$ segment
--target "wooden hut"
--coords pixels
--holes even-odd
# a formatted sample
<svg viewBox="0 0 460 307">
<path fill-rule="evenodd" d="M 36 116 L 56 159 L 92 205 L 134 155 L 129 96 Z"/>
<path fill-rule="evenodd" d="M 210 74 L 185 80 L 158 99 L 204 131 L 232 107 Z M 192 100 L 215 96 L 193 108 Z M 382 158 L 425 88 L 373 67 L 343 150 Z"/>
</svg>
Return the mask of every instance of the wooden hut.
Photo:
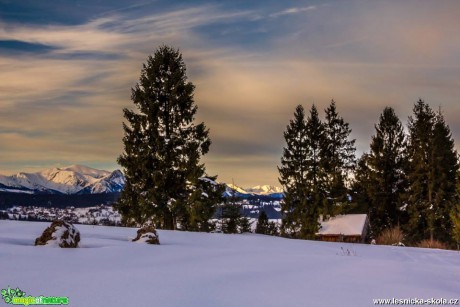
<svg viewBox="0 0 460 307">
<path fill-rule="evenodd" d="M 368 218 L 366 214 L 348 214 L 346 215 L 342 215 L 336 216 L 324 221 L 321 221 L 321 227 L 317 235 L 319 239 L 323 241 L 338 242 L 360 243 L 364 243 L 367 233 L 369 226 L 369 222 Z"/>
</svg>

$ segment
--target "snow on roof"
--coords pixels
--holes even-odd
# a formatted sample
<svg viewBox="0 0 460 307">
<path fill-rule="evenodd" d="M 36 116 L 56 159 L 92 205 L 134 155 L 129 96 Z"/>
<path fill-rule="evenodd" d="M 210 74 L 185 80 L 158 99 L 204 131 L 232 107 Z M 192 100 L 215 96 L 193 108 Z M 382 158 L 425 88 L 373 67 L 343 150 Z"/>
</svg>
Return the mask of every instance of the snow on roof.
<svg viewBox="0 0 460 307">
<path fill-rule="evenodd" d="M 367 216 L 366 214 L 349 214 L 347 215 L 341 215 L 333 217 L 326 221 L 322 221 L 320 231 L 316 234 L 323 235 L 362 235 L 364 227 L 366 222 Z"/>
</svg>

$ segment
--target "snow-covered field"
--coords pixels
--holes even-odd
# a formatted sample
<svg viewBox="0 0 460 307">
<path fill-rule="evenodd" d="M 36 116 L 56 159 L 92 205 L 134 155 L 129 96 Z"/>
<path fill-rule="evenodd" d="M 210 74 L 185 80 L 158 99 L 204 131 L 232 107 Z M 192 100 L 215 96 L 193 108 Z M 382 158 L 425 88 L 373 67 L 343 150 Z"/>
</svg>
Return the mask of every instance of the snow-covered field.
<svg viewBox="0 0 460 307">
<path fill-rule="evenodd" d="M 65 249 L 33 246 L 34 241 L 50 223 L 7 221 L 0 221 L 0 289 L 17 286 L 31 296 L 69 296 L 69 306 L 321 306 L 374 306 L 373 299 L 382 298 L 424 298 L 460 299 L 460 253 L 451 251 L 336 243 L 316 242 L 278 238 L 253 234 L 235 235 L 159 231 L 161 245 L 146 245 L 129 241 L 136 234 L 136 229 L 82 225 L 76 225 L 82 236 L 81 249 Z"/>
</svg>

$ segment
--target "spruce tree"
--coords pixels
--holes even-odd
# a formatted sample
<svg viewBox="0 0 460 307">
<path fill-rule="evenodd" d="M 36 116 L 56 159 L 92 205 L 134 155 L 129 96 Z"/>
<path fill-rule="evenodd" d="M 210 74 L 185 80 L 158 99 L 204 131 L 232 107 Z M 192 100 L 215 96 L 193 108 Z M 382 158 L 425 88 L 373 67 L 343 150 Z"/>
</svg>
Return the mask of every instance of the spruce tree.
<svg viewBox="0 0 460 307">
<path fill-rule="evenodd" d="M 410 116 L 408 124 L 409 136 L 408 152 L 409 164 L 408 178 L 409 182 L 408 193 L 408 210 L 410 217 L 409 223 L 407 226 L 407 231 L 411 236 L 414 241 L 429 238 L 428 211 L 431 205 L 430 192 L 429 193 L 431 166 L 430 161 L 432 145 L 434 120 L 434 114 L 431 108 L 424 101 L 420 99 L 415 105 L 413 109 L 413 116 Z"/>
<path fill-rule="evenodd" d="M 319 228 L 318 218 L 319 216 L 319 208 L 323 202 L 324 198 L 324 193 L 323 186 L 324 178 L 321 166 L 320 145 L 322 141 L 323 133 L 323 127 L 318 115 L 317 108 L 313 105 L 310 111 L 310 115 L 306 121 L 303 107 L 300 104 L 295 111 L 293 120 L 291 120 L 284 134 L 286 144 L 281 161 L 281 167 L 277 167 L 280 173 L 279 181 L 283 186 L 285 197 L 282 205 L 283 217 L 283 222 L 282 229 L 283 235 L 297 237 L 305 239 L 313 239 Z"/>
<path fill-rule="evenodd" d="M 212 219 L 216 211 L 218 205 L 224 202 L 223 194 L 225 190 L 225 186 L 223 184 L 219 184 L 215 181 L 217 176 L 212 177 L 205 177 L 199 178 L 198 183 L 191 193 L 184 212 L 181 216 L 181 229 L 190 231 L 209 232 L 214 231 L 216 227 L 215 223 L 211 222 Z"/>
<path fill-rule="evenodd" d="M 200 157 L 208 152 L 211 143 L 204 123 L 194 124 L 197 107 L 193 100 L 194 85 L 187 80 L 185 64 L 179 51 L 167 46 L 162 46 L 156 50 L 153 56 L 149 56 L 143 67 L 139 81 L 132 90 L 131 98 L 135 106 L 134 110 L 126 108 L 123 110 L 126 121 L 123 125 L 124 133 L 124 151 L 117 161 L 123 167 L 126 179 L 126 186 L 117 207 L 123 215 L 124 222 L 141 224 L 150 222 L 164 229 L 175 229 L 177 223 L 186 212 L 191 190 L 198 185 L 199 178 L 203 176 L 205 171 L 204 165 L 200 163 Z"/>
<path fill-rule="evenodd" d="M 409 180 L 408 199 L 410 219 L 406 230 L 411 234 L 413 240 L 434 239 L 446 242 L 451 238 L 452 224 L 449 215 L 457 200 L 457 195 L 455 189 L 457 181 L 458 160 L 450 130 L 441 114 L 435 114 L 429 106 L 423 100 L 419 100 L 414 107 L 414 116 L 409 118 L 409 131 L 410 135 L 409 150 Z"/>
<path fill-rule="evenodd" d="M 458 163 L 458 155 L 455 149 L 455 145 L 449 127 L 445 122 L 443 115 L 440 112 L 436 115 L 433 129 L 433 133 L 431 157 L 431 170 L 430 175 L 431 179 L 429 188 L 432 204 L 429 211 L 428 217 L 428 221 L 430 229 L 430 239 L 435 238 L 444 242 L 451 242 L 451 234 L 453 226 L 450 218 L 450 213 L 456 206 L 458 202 L 457 185 L 457 178 L 459 166 Z"/>
<path fill-rule="evenodd" d="M 329 213 L 327 212 L 322 212 L 327 199 L 326 190 L 326 174 L 323 166 L 322 145 L 324 142 L 324 125 L 320 120 L 316 106 L 312 105 L 309 116 L 306 123 L 307 155 L 307 172 L 306 176 L 307 180 L 307 202 L 306 207 L 302 213 L 301 218 L 302 222 L 301 237 L 308 239 L 314 239 L 316 234 L 319 229 L 319 213 Z"/>
<path fill-rule="evenodd" d="M 308 195 L 307 190 L 307 174 L 308 170 L 307 165 L 308 145 L 307 140 L 305 114 L 303 106 L 299 105 L 295 108 L 294 118 L 290 122 L 284 134 L 286 145 L 283 149 L 283 155 L 281 159 L 281 166 L 277 168 L 280 174 L 279 181 L 283 187 L 284 193 L 284 198 L 282 204 L 282 235 L 287 236 L 296 237 L 300 231 L 301 224 L 300 221 L 300 214 L 306 205 Z"/>
<path fill-rule="evenodd" d="M 263 209 L 259 215 L 255 232 L 259 234 L 264 234 L 273 236 L 277 236 L 278 234 L 278 228 L 276 223 L 274 222 L 270 222 L 266 213 Z"/>
<path fill-rule="evenodd" d="M 330 105 L 325 111 L 325 120 L 323 124 L 324 128 L 324 135 L 321 148 L 321 161 L 325 176 L 325 186 L 327 198 L 325 200 L 321 211 L 324 216 L 332 216 L 335 212 L 334 207 L 339 204 L 344 205 L 348 200 L 348 191 L 346 185 L 348 176 L 354 168 L 356 163 L 355 154 L 354 139 L 350 139 L 351 130 L 348 123 L 338 114 L 335 101 L 333 99 Z"/>
<path fill-rule="evenodd" d="M 222 212 L 221 219 L 221 229 L 223 233 L 231 233 L 233 234 L 241 232 L 240 230 L 241 226 L 241 221 L 243 217 L 241 212 L 242 210 L 242 206 L 240 200 L 237 196 L 237 192 L 233 183 L 231 190 L 231 194 L 230 197 L 226 198 L 224 203 L 221 207 Z"/>
<path fill-rule="evenodd" d="M 255 232 L 259 234 L 267 234 L 269 225 L 268 217 L 265 211 L 262 210 L 259 215 L 257 223 Z"/>
<path fill-rule="evenodd" d="M 370 210 L 371 199 L 370 190 L 370 178 L 369 157 L 369 153 L 363 153 L 363 155 L 358 159 L 355 170 L 354 175 L 354 179 L 351 186 L 351 196 L 352 200 L 348 205 L 343 207 L 341 211 L 342 214 L 364 214 L 362 213 L 369 214 Z"/>
<path fill-rule="evenodd" d="M 397 226 L 401 222 L 401 213 L 400 209 L 403 205 L 403 197 L 406 187 L 407 180 L 405 175 L 407 162 L 406 157 L 406 144 L 404 128 L 402 124 L 392 108 L 386 107 L 380 117 L 379 122 L 375 127 L 376 132 L 372 139 L 370 146 L 370 152 L 366 159 L 368 171 L 368 182 L 366 183 L 367 195 L 369 195 L 371 208 L 370 213 L 370 217 L 373 233 L 378 234 L 386 228 L 391 228 Z"/>
<path fill-rule="evenodd" d="M 252 233 L 252 223 L 253 223 L 249 217 L 245 215 L 242 215 L 239 220 L 239 233 Z"/>
</svg>

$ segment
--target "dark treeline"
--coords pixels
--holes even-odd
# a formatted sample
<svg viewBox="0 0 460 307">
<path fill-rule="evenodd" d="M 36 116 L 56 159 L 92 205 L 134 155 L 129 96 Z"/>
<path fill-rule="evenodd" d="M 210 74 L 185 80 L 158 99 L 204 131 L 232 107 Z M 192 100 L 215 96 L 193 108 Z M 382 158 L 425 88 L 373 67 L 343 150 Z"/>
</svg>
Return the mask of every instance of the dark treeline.
<svg viewBox="0 0 460 307">
<path fill-rule="evenodd" d="M 299 105 L 296 109 L 294 115 L 284 134 L 286 142 L 279 169 L 280 175 L 279 179 L 286 193 L 284 203 L 282 233 L 287 236 L 301 238 L 313 238 L 319 229 L 318 218 L 327 219 L 333 215 L 347 213 L 369 213 L 371 228 L 371 237 L 376 237 L 386 230 L 399 227 L 406 233 L 405 241 L 411 244 L 424 240 L 438 241 L 450 244 L 459 241 L 460 217 L 459 219 L 458 174 L 459 167 L 458 156 L 450 130 L 444 119 L 441 111 L 434 112 L 429 105 L 420 99 L 413 107 L 413 114 L 409 117 L 407 134 L 400 120 L 391 107 L 386 107 L 381 114 L 372 137 L 369 151 L 365 153 L 356 162 L 354 158 L 354 140 L 349 139 L 350 130 L 348 124 L 338 115 L 334 100 L 325 111 L 325 120 L 321 123 L 315 105 L 311 107 L 309 116 L 305 119 L 304 108 Z"/>
<path fill-rule="evenodd" d="M 71 206 L 78 208 L 95 206 L 103 204 L 112 204 L 116 202 L 120 196 L 120 193 L 83 194 L 32 194 L 18 193 L 0 192 L 0 210 L 5 210 L 8 208 L 15 206 L 36 206 L 48 208 L 65 208 Z"/>
</svg>

